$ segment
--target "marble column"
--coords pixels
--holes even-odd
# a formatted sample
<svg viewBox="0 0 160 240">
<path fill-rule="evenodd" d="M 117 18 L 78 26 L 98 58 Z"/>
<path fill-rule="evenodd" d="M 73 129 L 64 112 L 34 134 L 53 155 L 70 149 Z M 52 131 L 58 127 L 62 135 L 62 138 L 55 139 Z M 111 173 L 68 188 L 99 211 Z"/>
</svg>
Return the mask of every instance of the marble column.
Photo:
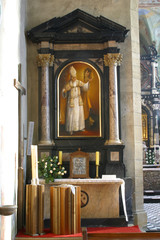
<svg viewBox="0 0 160 240">
<path fill-rule="evenodd" d="M 118 99 L 118 95 L 117 76 L 117 65 L 120 65 L 122 59 L 122 55 L 119 53 L 109 53 L 105 55 L 104 56 L 104 64 L 109 67 L 109 141 L 108 139 L 105 143 L 105 145 L 110 144 L 108 145 L 113 145 L 122 144 L 122 143 L 119 138 L 119 114 Z"/>
<path fill-rule="evenodd" d="M 52 66 L 54 60 L 54 56 L 50 54 L 39 54 L 38 57 L 38 66 L 41 67 L 40 92 L 40 117 L 40 144 L 51 144 L 50 121 L 50 101 L 49 78 L 49 66 Z"/>
</svg>

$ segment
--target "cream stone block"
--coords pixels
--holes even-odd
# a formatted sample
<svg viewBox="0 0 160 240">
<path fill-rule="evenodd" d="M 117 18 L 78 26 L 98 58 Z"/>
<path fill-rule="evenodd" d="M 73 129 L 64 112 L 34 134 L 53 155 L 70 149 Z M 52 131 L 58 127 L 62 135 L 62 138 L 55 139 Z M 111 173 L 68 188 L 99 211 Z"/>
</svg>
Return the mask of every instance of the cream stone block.
<svg viewBox="0 0 160 240">
<path fill-rule="evenodd" d="M 126 82 L 120 83 L 121 93 L 121 94 L 125 94 L 126 92 L 127 95 L 131 94 L 130 97 L 133 98 L 132 93 L 133 85 L 129 78 L 128 78 L 127 77 L 126 75 L 126 79 L 128 79 L 128 80 L 128 82 Z"/>
<path fill-rule="evenodd" d="M 140 170 L 144 170 L 141 168 L 143 168 L 143 164 L 140 163 L 141 159 L 140 161 L 140 157 L 137 161 L 137 159 L 135 159 L 135 170 L 136 168 L 136 163 L 138 168 L 139 165 L 139 169 L 137 171 L 137 176 L 136 174 L 135 178 L 138 182 L 139 180 L 142 181 L 143 181 L 143 171 Z M 142 185 L 143 187 L 143 184 Z"/>
<path fill-rule="evenodd" d="M 132 94 L 133 95 L 132 93 L 133 85 L 130 80 L 129 78 L 128 80 L 128 84 L 127 82 L 125 83 L 121 83 L 120 87 L 121 89 L 121 94 L 125 94 L 130 95 L 131 100 L 133 98 Z M 124 87 L 124 89 L 121 88 Z"/>
<path fill-rule="evenodd" d="M 142 143 L 140 142 L 138 143 L 136 143 L 135 146 L 136 150 L 135 155 L 136 162 L 135 166 L 139 165 L 138 166 L 136 169 L 138 172 L 138 167 L 140 167 L 141 166 L 142 168 L 142 154 L 143 156 L 142 149 Z"/>
<path fill-rule="evenodd" d="M 134 124 L 133 126 L 128 124 L 127 121 L 122 127 L 126 128 L 125 131 L 122 132 L 122 141 L 124 142 L 125 146 L 125 150 L 126 152 L 126 147 L 128 147 L 132 149 L 136 148 L 135 147 L 135 143 L 137 136 L 135 136 L 135 132 L 136 130 L 134 128 Z M 130 147 L 129 145 L 130 143 Z"/>
<path fill-rule="evenodd" d="M 141 175 L 142 179 L 143 177 L 143 172 L 142 174 L 143 170 L 143 167 L 142 160 L 136 160 L 135 168 L 136 174 L 137 175 Z M 143 183 L 141 186 L 137 186 L 137 191 L 139 191 L 143 190 Z"/>
<path fill-rule="evenodd" d="M 134 165 L 134 161 L 131 160 L 133 159 L 135 152 L 135 148 L 130 146 L 134 143 L 132 142 L 127 142 L 129 143 L 125 148 L 125 150 L 124 155 L 127 156 L 128 156 L 129 162 L 129 164 L 132 164 L 132 170 L 135 170 L 133 169 Z"/>
<path fill-rule="evenodd" d="M 129 54 L 127 53 L 131 52 L 131 32 L 129 31 L 126 40 L 125 38 L 125 42 L 121 43 L 118 44 L 118 46 L 121 50 L 124 54 L 125 52 L 124 56 L 125 58 L 126 54 Z"/>
<path fill-rule="evenodd" d="M 130 91 L 127 92 L 127 91 L 122 92 L 121 95 L 121 99 L 123 102 L 124 103 L 125 103 L 127 109 L 129 107 L 130 112 L 132 112 L 134 108 L 133 107 L 133 98 L 134 96 L 131 88 Z"/>
<path fill-rule="evenodd" d="M 120 85 L 121 84 L 126 85 L 128 85 L 130 84 L 130 81 L 132 73 L 132 67 L 131 63 L 130 65 L 127 65 L 127 60 L 128 60 L 126 57 L 125 60 L 124 58 L 120 68 L 120 73 L 121 73 L 123 77 L 123 82 L 121 77 Z M 124 89 L 121 89 L 121 91 L 124 91 Z M 128 80 L 129 82 L 126 81 Z"/>
<path fill-rule="evenodd" d="M 137 84 L 138 84 L 138 89 L 140 92 L 141 88 L 141 79 L 140 70 L 140 66 L 138 62 L 136 63 L 138 64 L 134 63 L 133 65 L 133 69 L 132 73 L 133 79 L 134 83 L 133 81 L 134 85 Z"/>
<path fill-rule="evenodd" d="M 135 115 L 137 113 L 141 113 L 141 94 L 139 93 L 134 93 L 133 97 L 134 109 Z"/>
<path fill-rule="evenodd" d="M 132 10 L 131 11 L 131 24 L 132 28 L 134 26 L 136 26 L 138 29 L 139 23 L 138 11 Z M 139 35 L 138 34 L 138 36 L 139 36 Z"/>
<path fill-rule="evenodd" d="M 131 149 L 128 151 L 125 152 L 127 153 L 128 152 L 129 155 L 125 157 L 127 157 L 127 161 L 124 161 L 126 168 L 126 176 L 128 176 L 132 178 L 133 181 L 134 179 L 135 170 L 134 167 L 134 160 L 133 156 L 130 155 L 134 155 L 134 153 L 132 154 L 133 149 Z M 126 153 L 125 155 L 127 155 Z M 131 169 L 132 167 L 132 171 Z"/>
<path fill-rule="evenodd" d="M 135 192 L 134 196 L 135 204 L 133 208 L 134 209 L 137 211 L 139 211 L 143 209 L 143 194 L 142 196 L 141 192 Z"/>
<path fill-rule="evenodd" d="M 136 199 L 139 199 L 137 200 L 144 202 L 142 201 L 144 200 L 139 198 L 143 195 L 142 189 L 143 191 L 143 175 L 141 176 L 139 176 L 135 178 L 135 187 L 136 191 L 135 189 L 136 195 Z"/>
<path fill-rule="evenodd" d="M 139 53 L 140 52 L 139 39 L 138 37 L 137 40 L 136 38 L 133 42 L 132 40 L 132 51 L 134 52 L 138 52 Z"/>
<path fill-rule="evenodd" d="M 147 226 L 147 213 L 144 211 L 137 211 L 134 215 L 134 224 L 140 226 L 138 227 L 143 227 Z"/>
<path fill-rule="evenodd" d="M 130 142 L 134 141 L 134 130 L 133 126 L 128 124 L 128 125 L 125 126 L 126 129 L 125 130 L 127 131 L 123 132 L 122 139 L 122 141 L 126 142 L 126 145 L 129 140 Z"/>
<path fill-rule="evenodd" d="M 139 202 L 138 200 L 139 207 L 138 205 L 139 209 L 143 208 L 143 195 L 144 189 L 143 184 L 143 180 L 141 181 L 139 181 L 141 185 L 137 185 L 136 188 L 136 195 L 139 196 Z"/>
<path fill-rule="evenodd" d="M 140 70 L 139 66 L 133 66 L 134 71 L 132 73 L 133 87 L 133 92 L 137 94 L 141 94 L 141 81 L 140 74 Z M 137 73 L 136 71 L 137 68 Z"/>
<path fill-rule="evenodd" d="M 128 93 L 124 93 L 126 92 L 122 93 L 121 94 L 121 104 L 122 102 L 121 107 L 121 109 L 122 117 L 127 114 L 127 116 L 131 118 L 133 115 L 134 106 L 133 105 L 133 96 L 132 92 Z M 129 124 L 131 124 L 130 122 Z"/>
<path fill-rule="evenodd" d="M 141 111 L 140 113 L 136 113 L 136 116 L 134 118 L 134 124 L 137 126 L 141 126 L 142 122 L 142 118 Z"/>
<path fill-rule="evenodd" d="M 138 11 L 139 5 L 139 0 L 132 0 L 130 1 L 131 11 L 133 8 L 134 11 Z"/>
<path fill-rule="evenodd" d="M 141 175 L 135 178 L 135 190 L 136 188 L 135 192 L 137 193 L 136 196 L 137 198 L 140 194 L 140 196 L 143 195 L 143 174 L 141 174 Z M 143 200 L 142 201 L 143 203 Z"/>
<path fill-rule="evenodd" d="M 139 61 L 140 64 L 140 57 L 139 52 L 132 52 L 132 61 L 134 62 L 135 61 Z"/>
<path fill-rule="evenodd" d="M 135 129 L 134 133 L 135 141 L 138 140 L 138 141 L 142 141 L 142 127 L 140 126 L 136 126 Z"/>
<path fill-rule="evenodd" d="M 131 29 L 131 33 L 132 39 L 138 43 L 139 43 L 139 28 L 135 27 L 132 27 Z M 139 49 L 138 47 L 137 51 Z"/>
<path fill-rule="evenodd" d="M 134 119 L 133 114 L 130 110 L 129 112 L 129 109 L 124 106 L 125 107 L 121 107 L 121 120 L 122 124 L 125 123 L 129 122 L 132 126 L 134 123 Z"/>
<path fill-rule="evenodd" d="M 126 168 L 126 176 L 128 176 L 132 178 L 133 182 L 133 189 L 135 188 L 134 183 L 135 170 L 134 165 L 134 158 L 133 156 L 135 155 L 131 156 L 132 150 L 131 148 L 130 151 L 128 151 L 130 155 L 126 156 L 124 156 L 125 158 L 124 157 L 124 161 Z M 127 160 L 126 158 L 127 156 Z"/>
</svg>

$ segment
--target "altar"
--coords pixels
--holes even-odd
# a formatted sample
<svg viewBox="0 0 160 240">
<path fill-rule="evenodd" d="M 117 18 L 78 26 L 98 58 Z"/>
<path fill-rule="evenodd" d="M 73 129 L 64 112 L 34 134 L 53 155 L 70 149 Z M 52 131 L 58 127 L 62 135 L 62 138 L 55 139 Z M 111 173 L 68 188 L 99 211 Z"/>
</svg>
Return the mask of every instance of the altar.
<svg viewBox="0 0 160 240">
<path fill-rule="evenodd" d="M 45 185 L 44 208 L 44 218 L 49 220 L 50 216 L 50 188 L 51 186 L 64 185 L 64 184 L 71 185 L 81 186 L 81 218 L 84 219 L 93 219 L 118 218 L 119 216 L 119 192 L 120 186 L 124 185 L 123 179 L 117 178 L 113 179 L 106 179 L 108 180 L 100 179 L 55 179 L 55 183 L 50 183 Z"/>
</svg>

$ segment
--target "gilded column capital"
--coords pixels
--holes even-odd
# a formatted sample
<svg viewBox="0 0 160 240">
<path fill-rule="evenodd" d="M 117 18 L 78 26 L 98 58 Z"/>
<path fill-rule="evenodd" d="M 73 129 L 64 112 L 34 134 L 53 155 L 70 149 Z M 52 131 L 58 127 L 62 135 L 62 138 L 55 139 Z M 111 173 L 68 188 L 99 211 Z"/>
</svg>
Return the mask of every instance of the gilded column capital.
<svg viewBox="0 0 160 240">
<path fill-rule="evenodd" d="M 104 55 L 104 62 L 105 66 L 120 65 L 122 61 L 122 54 L 118 53 L 106 53 L 108 54 Z"/>
<path fill-rule="evenodd" d="M 47 66 L 51 64 L 52 55 L 50 54 L 38 54 L 37 58 L 37 62 L 38 66 L 43 66 L 43 67 Z"/>
</svg>

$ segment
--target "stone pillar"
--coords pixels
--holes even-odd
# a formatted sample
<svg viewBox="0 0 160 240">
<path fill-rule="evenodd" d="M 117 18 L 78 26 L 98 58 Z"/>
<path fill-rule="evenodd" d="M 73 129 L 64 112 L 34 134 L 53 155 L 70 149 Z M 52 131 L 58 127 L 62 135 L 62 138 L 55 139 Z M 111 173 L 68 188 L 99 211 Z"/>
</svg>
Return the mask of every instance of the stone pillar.
<svg viewBox="0 0 160 240">
<path fill-rule="evenodd" d="M 40 112 L 40 144 L 51 144 L 50 127 L 50 107 L 49 80 L 49 66 L 53 64 L 54 56 L 50 54 L 39 54 L 38 57 L 38 66 L 41 67 L 40 86 L 40 108 L 39 106 Z"/>
<path fill-rule="evenodd" d="M 105 55 L 104 56 L 104 62 L 105 66 L 109 66 L 109 141 L 108 139 L 105 143 L 105 145 L 110 144 L 108 145 L 113 145 L 122 144 L 122 143 L 119 138 L 119 116 L 118 99 L 118 95 L 117 76 L 117 65 L 120 64 L 120 63 L 122 59 L 122 55 L 119 53 L 109 53 Z"/>
</svg>

